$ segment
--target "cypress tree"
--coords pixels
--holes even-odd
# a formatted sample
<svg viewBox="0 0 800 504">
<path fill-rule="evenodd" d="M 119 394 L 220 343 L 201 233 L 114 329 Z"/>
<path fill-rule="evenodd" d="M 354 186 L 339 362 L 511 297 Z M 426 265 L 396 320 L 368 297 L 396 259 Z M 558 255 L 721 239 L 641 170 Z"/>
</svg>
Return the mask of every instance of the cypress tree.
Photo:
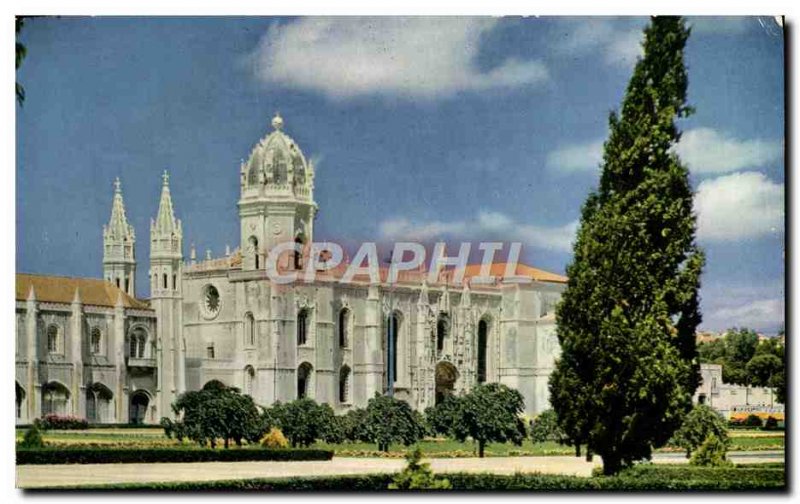
<svg viewBox="0 0 800 504">
<path fill-rule="evenodd" d="M 665 445 L 691 407 L 691 398 L 700 380 L 694 330 L 701 321 L 698 293 L 704 257 L 695 242 L 696 221 L 692 206 L 693 197 L 687 170 L 672 149 L 681 136 L 675 121 L 692 113 L 686 102 L 688 80 L 682 54 L 690 32 L 680 17 L 654 17 L 645 31 L 644 54 L 637 62 L 619 113 L 611 112 L 609 120 L 610 135 L 605 143 L 600 184 L 584 203 L 572 261 L 566 270 L 569 280 L 557 312 L 557 332 L 562 352 L 550 381 L 551 400 L 561 427 L 575 445 L 586 444 L 589 451 L 602 456 L 605 474 L 612 474 L 640 459 L 649 459 L 653 448 Z"/>
</svg>

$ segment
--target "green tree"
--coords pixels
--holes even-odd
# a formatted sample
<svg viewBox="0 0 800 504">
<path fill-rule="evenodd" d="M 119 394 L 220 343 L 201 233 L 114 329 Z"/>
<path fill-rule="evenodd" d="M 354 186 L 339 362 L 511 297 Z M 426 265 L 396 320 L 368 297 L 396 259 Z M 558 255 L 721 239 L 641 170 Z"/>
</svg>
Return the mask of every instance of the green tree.
<svg viewBox="0 0 800 504">
<path fill-rule="evenodd" d="M 22 448 L 41 448 L 45 446 L 40 426 L 40 422 L 37 418 L 25 433 L 21 442 L 19 443 Z"/>
<path fill-rule="evenodd" d="M 759 342 L 757 332 L 746 328 L 733 328 L 729 329 L 725 337 L 726 353 L 726 358 L 728 362 L 737 363 L 744 365 L 752 359 L 755 354 Z"/>
<path fill-rule="evenodd" d="M 380 451 L 388 452 L 391 443 L 401 443 L 408 447 L 424 437 L 424 426 L 419 424 L 419 419 L 407 402 L 399 400 L 392 396 L 382 395 L 376 392 L 375 396 L 369 400 L 366 410 L 366 422 L 369 441 L 377 444 Z"/>
<path fill-rule="evenodd" d="M 727 466 L 732 464 L 726 458 L 727 445 L 713 434 L 710 434 L 699 447 L 690 460 L 690 465 L 703 466 Z"/>
<path fill-rule="evenodd" d="M 452 431 L 455 424 L 459 406 L 459 400 L 456 396 L 450 395 L 445 395 L 444 399 L 434 406 L 426 408 L 425 413 L 425 417 L 427 422 L 434 434 L 445 436 L 452 436 Z"/>
<path fill-rule="evenodd" d="M 539 414 L 532 422 L 531 431 L 531 438 L 533 442 L 538 443 L 549 441 L 555 441 L 560 443 L 564 441 L 565 436 L 558 424 L 558 419 L 554 409 L 548 409 Z"/>
<path fill-rule="evenodd" d="M 786 383 L 785 368 L 773 376 L 770 386 L 775 387 L 775 398 L 778 403 L 786 404 Z"/>
<path fill-rule="evenodd" d="M 551 399 L 565 433 L 576 443 L 574 436 L 584 437 L 589 450 L 602 456 L 604 473 L 613 474 L 637 460 L 650 458 L 653 447 L 663 446 L 678 427 L 691 406 L 691 397 L 699 383 L 695 330 L 700 321 L 698 290 L 704 256 L 695 243 L 696 222 L 692 207 L 693 197 L 687 170 L 673 150 L 680 136 L 675 121 L 692 113 L 686 103 L 687 75 L 682 55 L 689 33 L 681 17 L 654 17 L 644 33 L 644 56 L 637 62 L 619 113 L 611 113 L 609 123 L 610 135 L 605 144 L 599 188 L 589 196 L 584 204 L 572 262 L 567 269 L 568 284 L 557 310 L 557 332 L 562 351 L 550 383 Z"/>
<path fill-rule="evenodd" d="M 687 458 L 711 435 L 727 446 L 729 443 L 726 421 L 717 411 L 707 405 L 701 404 L 697 404 L 686 417 L 681 426 L 674 434 L 670 444 L 683 448 L 686 452 Z"/>
<path fill-rule="evenodd" d="M 470 392 L 460 398 L 458 411 L 453 431 L 455 438 L 462 442 L 470 437 L 478 443 L 479 457 L 484 457 L 485 447 L 488 442 L 511 442 L 520 446 L 526 435 L 524 423 L 520 416 L 524 410 L 524 399 L 518 391 L 498 383 L 476 385 Z"/>
<path fill-rule="evenodd" d="M 342 416 L 343 426 L 343 432 L 345 440 L 352 442 L 371 442 L 368 424 L 367 413 L 366 409 L 359 408 L 349 410 L 346 414 Z"/>
<path fill-rule="evenodd" d="M 271 410 L 272 415 L 281 430 L 293 447 L 302 446 L 308 446 L 324 436 L 325 434 L 332 435 L 330 424 L 333 420 L 333 412 L 330 406 L 326 404 L 321 405 L 309 398 L 302 398 L 286 403 L 276 403 Z"/>
<path fill-rule="evenodd" d="M 700 343 L 697 348 L 700 362 L 703 363 L 713 363 L 719 359 L 724 359 L 726 354 L 726 348 L 724 339 L 719 338 L 712 341 Z"/>
<path fill-rule="evenodd" d="M 757 354 L 746 364 L 746 370 L 750 383 L 756 386 L 768 387 L 772 385 L 773 377 L 782 371 L 784 367 L 783 361 L 775 355 L 766 353 Z"/>
</svg>

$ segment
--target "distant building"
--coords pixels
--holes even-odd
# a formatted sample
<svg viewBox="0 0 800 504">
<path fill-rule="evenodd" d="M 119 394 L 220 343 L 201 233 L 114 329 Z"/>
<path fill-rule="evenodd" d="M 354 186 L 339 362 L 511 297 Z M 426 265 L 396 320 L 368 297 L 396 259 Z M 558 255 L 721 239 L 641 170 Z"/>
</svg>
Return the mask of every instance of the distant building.
<svg viewBox="0 0 800 504">
<path fill-rule="evenodd" d="M 780 413 L 781 419 L 784 412 L 784 405 L 776 401 L 774 389 L 766 387 L 753 387 L 723 383 L 722 376 L 722 364 L 700 364 L 701 383 L 694 395 L 693 399 L 695 403 L 706 404 L 714 408 L 727 418 L 730 418 L 737 413 L 747 412 L 760 413 Z"/>
</svg>

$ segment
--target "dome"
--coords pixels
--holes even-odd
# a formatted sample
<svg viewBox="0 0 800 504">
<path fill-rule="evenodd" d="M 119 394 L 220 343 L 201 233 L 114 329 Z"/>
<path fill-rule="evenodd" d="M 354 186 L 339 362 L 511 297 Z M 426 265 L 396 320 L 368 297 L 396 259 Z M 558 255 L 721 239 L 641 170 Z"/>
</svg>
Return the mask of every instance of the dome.
<svg viewBox="0 0 800 504">
<path fill-rule="evenodd" d="M 296 190 L 310 188 L 313 180 L 313 168 L 309 166 L 301 150 L 294 140 L 282 131 L 284 124 L 283 118 L 277 113 L 271 122 L 273 130 L 255 146 L 248 160 L 242 167 L 242 181 L 243 189 L 262 187 L 266 186 L 272 189 Z"/>
</svg>

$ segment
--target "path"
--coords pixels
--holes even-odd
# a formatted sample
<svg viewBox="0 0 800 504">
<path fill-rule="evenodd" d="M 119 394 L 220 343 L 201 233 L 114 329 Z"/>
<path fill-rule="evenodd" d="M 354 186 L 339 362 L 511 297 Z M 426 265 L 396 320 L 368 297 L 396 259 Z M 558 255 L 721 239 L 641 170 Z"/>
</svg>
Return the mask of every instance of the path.
<svg viewBox="0 0 800 504">
<path fill-rule="evenodd" d="M 17 487 L 21 488 L 122 483 L 228 480 L 235 479 L 296 477 L 396 472 L 405 466 L 404 459 L 336 457 L 331 461 L 281 462 L 215 462 L 191 463 L 123 464 L 55 465 L 24 465 L 16 467 Z M 514 457 L 427 459 L 434 472 L 489 472 L 499 474 L 512 474 L 516 472 L 535 472 L 584 476 L 589 476 L 594 466 L 601 465 L 600 457 L 595 457 L 593 464 L 572 456 L 538 456 L 534 457 Z M 746 452 L 730 453 L 729 457 L 734 463 L 784 462 L 784 451 Z M 653 460 L 657 463 L 681 463 L 687 460 L 679 454 L 657 454 Z"/>
</svg>

